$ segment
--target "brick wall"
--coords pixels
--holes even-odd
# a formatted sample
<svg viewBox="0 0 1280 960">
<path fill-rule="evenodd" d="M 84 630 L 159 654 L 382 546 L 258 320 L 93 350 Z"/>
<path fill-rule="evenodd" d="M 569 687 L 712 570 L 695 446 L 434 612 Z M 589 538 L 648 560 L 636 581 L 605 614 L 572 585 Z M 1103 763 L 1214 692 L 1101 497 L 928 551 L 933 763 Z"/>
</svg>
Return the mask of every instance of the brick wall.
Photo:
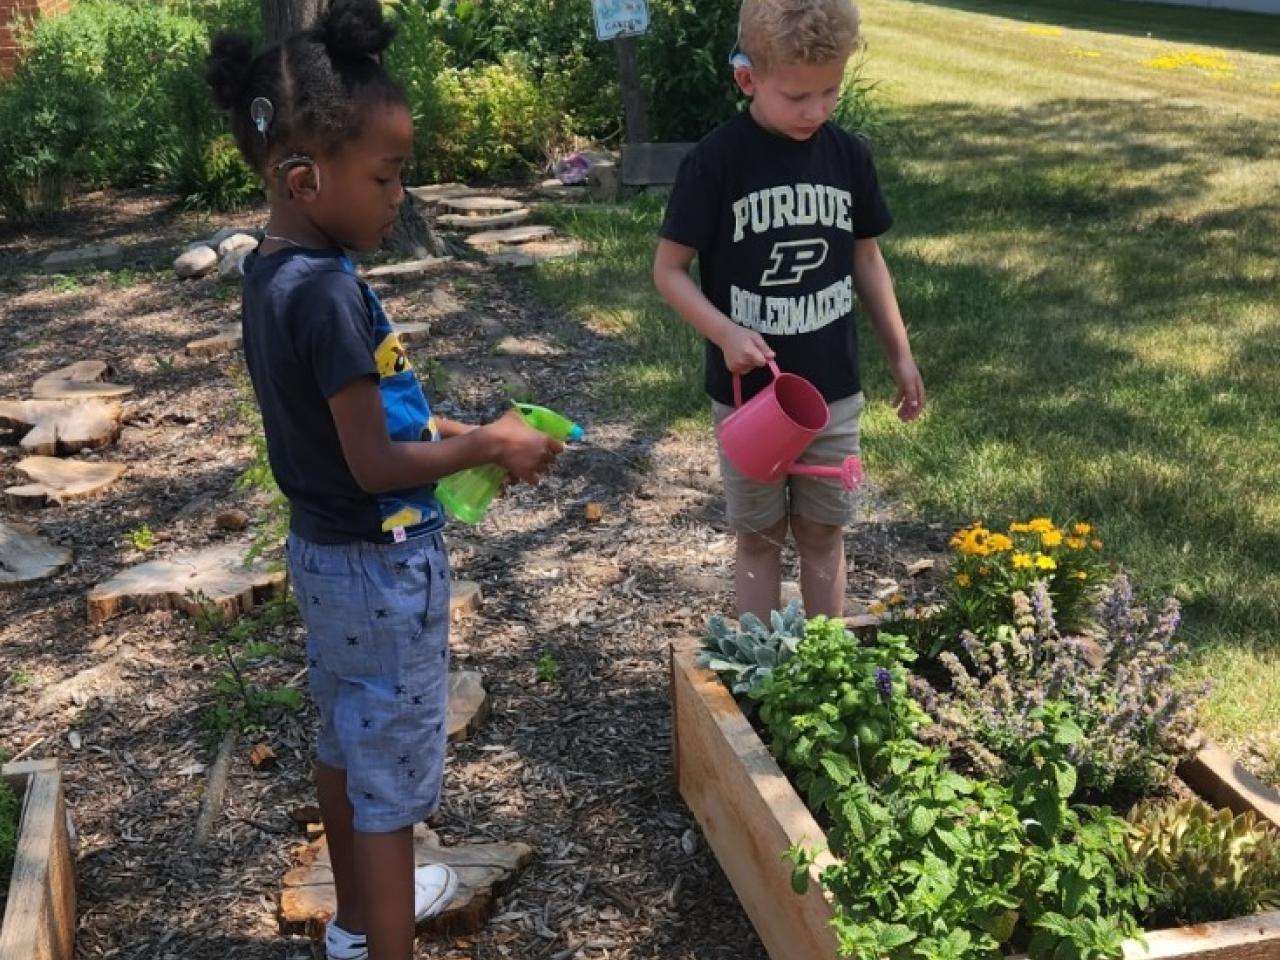
<svg viewBox="0 0 1280 960">
<path fill-rule="evenodd" d="M 12 25 L 16 20 L 29 20 L 38 16 L 65 12 L 73 0 L 0 0 L 0 76 L 8 75 L 16 64 L 19 52 Z"/>
</svg>

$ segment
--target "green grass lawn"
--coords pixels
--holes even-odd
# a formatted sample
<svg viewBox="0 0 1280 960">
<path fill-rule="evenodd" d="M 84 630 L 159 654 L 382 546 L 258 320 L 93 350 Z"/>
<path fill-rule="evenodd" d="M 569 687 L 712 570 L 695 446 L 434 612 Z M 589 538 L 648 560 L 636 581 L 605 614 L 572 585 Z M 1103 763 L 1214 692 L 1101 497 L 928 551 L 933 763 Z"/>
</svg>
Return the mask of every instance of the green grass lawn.
<svg viewBox="0 0 1280 960">
<path fill-rule="evenodd" d="M 884 244 L 930 394 L 928 417 L 915 425 L 899 425 L 884 403 L 869 408 L 865 437 L 869 468 L 909 507 L 942 522 L 999 521 L 1042 513 L 1091 519 L 1101 527 L 1111 552 L 1149 592 L 1172 592 L 1183 601 L 1203 672 L 1217 684 L 1205 723 L 1220 737 L 1280 734 L 1280 364 L 1280 18 L 1097 0 L 1023 3 L 862 0 L 867 70 L 889 115 L 875 142 L 882 179 L 898 222 Z M 645 419 L 673 423 L 701 415 L 698 345 L 649 290 L 648 267 L 662 205 L 648 203 L 561 214 L 563 224 L 590 241 L 593 255 L 543 272 L 544 293 L 625 342 L 632 359 L 614 371 L 613 393 Z M 864 367 L 873 400 L 891 392 L 869 334 Z"/>
</svg>

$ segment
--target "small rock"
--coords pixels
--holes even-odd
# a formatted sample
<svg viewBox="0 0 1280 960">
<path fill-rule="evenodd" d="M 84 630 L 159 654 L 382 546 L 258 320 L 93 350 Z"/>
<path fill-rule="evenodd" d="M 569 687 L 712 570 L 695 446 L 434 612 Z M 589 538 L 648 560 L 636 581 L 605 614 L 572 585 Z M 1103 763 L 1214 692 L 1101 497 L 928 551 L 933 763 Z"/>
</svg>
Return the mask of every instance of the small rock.
<svg viewBox="0 0 1280 960">
<path fill-rule="evenodd" d="M 695 853 L 698 847 L 698 840 L 696 832 L 691 828 L 684 831 L 680 839 L 680 845 L 685 854 L 691 856 Z"/>
<path fill-rule="evenodd" d="M 217 246 L 217 251 L 219 258 L 225 258 L 236 253 L 246 254 L 258 246 L 258 241 L 254 236 L 244 233 L 237 233 L 219 242 Z"/>
<path fill-rule="evenodd" d="M 229 509 L 221 512 L 215 517 L 215 524 L 218 529 L 233 532 L 239 532 L 247 529 L 252 519 L 246 512 L 236 509 Z"/>
<path fill-rule="evenodd" d="M 209 246 L 201 244 L 190 248 L 176 259 L 174 263 L 175 272 L 180 279 L 191 279 L 205 276 L 217 266 L 219 258 L 217 253 Z"/>
<path fill-rule="evenodd" d="M 82 735 L 77 731 L 73 730 L 68 733 L 67 738 L 70 745 L 74 750 L 80 750 L 82 746 L 83 740 Z"/>
<path fill-rule="evenodd" d="M 248 252 L 238 252 L 234 251 L 221 259 L 218 268 L 218 279 L 224 282 L 239 282 L 243 277 L 243 262 Z"/>
<path fill-rule="evenodd" d="M 217 231 L 206 241 L 207 245 L 215 249 L 225 240 L 238 234 L 246 233 L 245 231 L 236 227 L 224 227 Z"/>
</svg>

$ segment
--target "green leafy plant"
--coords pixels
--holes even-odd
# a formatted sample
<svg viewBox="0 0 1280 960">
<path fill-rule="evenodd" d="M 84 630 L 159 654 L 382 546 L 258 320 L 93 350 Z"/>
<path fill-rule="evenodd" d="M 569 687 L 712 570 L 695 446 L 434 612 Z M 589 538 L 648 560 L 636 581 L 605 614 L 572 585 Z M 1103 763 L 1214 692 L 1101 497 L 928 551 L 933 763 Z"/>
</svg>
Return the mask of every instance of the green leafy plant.
<svg viewBox="0 0 1280 960">
<path fill-rule="evenodd" d="M 20 799 L 12 788 L 6 781 L 0 780 L 0 894 L 7 887 L 16 852 L 18 835 L 20 824 L 21 806 Z"/>
<path fill-rule="evenodd" d="M 716 672 L 737 697 L 751 697 L 774 669 L 787 661 L 794 653 L 805 634 L 805 621 L 798 602 L 792 601 L 784 611 L 772 611 L 769 627 L 753 614 L 744 614 L 737 629 L 722 615 L 716 614 L 709 619 L 702 649 L 696 661 Z"/>
<path fill-rule="evenodd" d="M 539 683 L 554 683 L 559 679 L 560 669 L 559 663 L 551 653 L 545 652 L 539 658 L 536 664 L 536 676 Z"/>
<path fill-rule="evenodd" d="M 140 527 L 130 529 L 127 533 L 127 537 L 131 545 L 138 551 L 145 552 L 151 549 L 155 546 L 155 537 L 153 532 L 147 524 Z"/>
<path fill-rule="evenodd" d="M 176 368 L 175 357 L 158 354 L 153 358 L 158 372 L 166 376 L 172 373 Z"/>
<path fill-rule="evenodd" d="M 34 681 L 34 676 L 30 670 L 20 667 L 10 671 L 7 680 L 7 685 L 12 689 L 18 691 L 24 690 L 30 688 Z"/>
<path fill-rule="evenodd" d="M 1235 817 L 1229 809 L 1217 810 L 1198 800 L 1186 800 L 1173 804 L 1139 804 L 1128 815 L 1133 828 L 1129 843 L 1134 859 L 1142 865 L 1153 890 L 1152 922 L 1161 925 L 1193 924 L 1249 916 L 1260 911 L 1280 909 L 1280 832 L 1250 811 Z"/>
</svg>

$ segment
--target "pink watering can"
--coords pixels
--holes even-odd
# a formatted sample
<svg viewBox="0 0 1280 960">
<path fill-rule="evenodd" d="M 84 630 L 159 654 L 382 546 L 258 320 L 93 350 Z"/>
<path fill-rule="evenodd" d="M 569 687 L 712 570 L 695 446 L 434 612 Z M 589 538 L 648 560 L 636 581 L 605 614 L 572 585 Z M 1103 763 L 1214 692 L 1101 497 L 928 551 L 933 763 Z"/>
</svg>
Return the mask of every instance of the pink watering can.
<svg viewBox="0 0 1280 960">
<path fill-rule="evenodd" d="M 782 372 L 772 359 L 767 362 L 775 379 L 744 405 L 741 398 L 741 377 L 733 375 L 735 410 L 723 420 L 719 428 L 720 442 L 727 458 L 739 471 L 757 482 L 775 483 L 788 474 L 837 479 L 845 491 L 853 491 L 863 480 L 862 464 L 857 456 L 849 456 L 838 467 L 795 463 L 821 431 L 828 426 L 830 415 L 826 402 L 817 388 L 800 376 Z"/>
</svg>

